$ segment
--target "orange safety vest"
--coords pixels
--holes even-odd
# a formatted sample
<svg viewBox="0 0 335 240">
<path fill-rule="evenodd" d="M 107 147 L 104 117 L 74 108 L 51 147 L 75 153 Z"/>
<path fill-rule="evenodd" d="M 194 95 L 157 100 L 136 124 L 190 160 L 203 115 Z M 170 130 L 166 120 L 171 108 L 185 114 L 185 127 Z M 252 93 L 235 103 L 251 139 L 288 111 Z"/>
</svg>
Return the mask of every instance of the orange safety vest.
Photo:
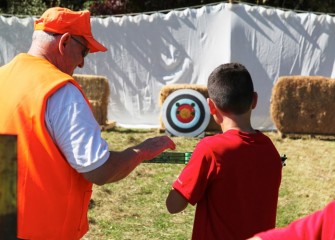
<svg viewBox="0 0 335 240">
<path fill-rule="evenodd" d="M 25 239 L 45 239 L 69 240 L 80 239 L 88 230 L 87 212 L 92 190 L 92 184 L 70 166 L 51 138 L 45 126 L 45 111 L 47 98 L 65 84 L 70 82 L 82 90 L 72 77 L 58 70 L 54 65 L 43 59 L 24 54 L 19 54 L 8 64 L 0 68 L 0 134 L 14 134 L 18 136 L 18 183 L 17 187 L 18 199 L 18 238 Z"/>
</svg>

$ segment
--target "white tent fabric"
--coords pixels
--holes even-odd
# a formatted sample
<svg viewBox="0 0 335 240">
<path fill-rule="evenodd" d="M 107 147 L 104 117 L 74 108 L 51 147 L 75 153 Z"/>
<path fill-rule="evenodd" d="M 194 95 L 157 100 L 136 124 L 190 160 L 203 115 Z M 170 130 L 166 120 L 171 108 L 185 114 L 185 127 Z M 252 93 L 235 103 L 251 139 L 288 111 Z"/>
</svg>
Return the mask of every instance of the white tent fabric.
<svg viewBox="0 0 335 240">
<path fill-rule="evenodd" d="M 92 30 L 97 39 L 110 50 L 105 53 L 90 54 L 85 60 L 85 68 L 77 69 L 76 74 L 93 74 L 106 76 L 109 80 L 111 94 L 108 109 L 108 120 L 117 122 L 120 126 L 132 128 L 154 128 L 159 127 L 160 116 L 159 95 L 162 86 L 176 83 L 206 84 L 209 73 L 220 64 L 230 62 L 240 62 L 248 68 L 254 81 L 255 89 L 259 95 L 258 105 L 252 114 L 252 125 L 261 130 L 275 130 L 270 114 L 270 99 L 273 86 L 279 76 L 296 75 L 319 75 L 333 78 L 335 74 L 334 62 L 335 54 L 335 18 L 328 15 L 318 15 L 311 13 L 298 13 L 271 8 L 238 4 L 221 3 L 216 5 L 210 5 L 195 9 L 178 10 L 167 13 L 141 14 L 133 16 L 111 17 L 100 18 L 92 17 Z M 23 18 L 0 16 L 0 65 L 7 63 L 19 52 L 26 52 L 30 45 L 33 28 L 33 17 Z"/>
</svg>

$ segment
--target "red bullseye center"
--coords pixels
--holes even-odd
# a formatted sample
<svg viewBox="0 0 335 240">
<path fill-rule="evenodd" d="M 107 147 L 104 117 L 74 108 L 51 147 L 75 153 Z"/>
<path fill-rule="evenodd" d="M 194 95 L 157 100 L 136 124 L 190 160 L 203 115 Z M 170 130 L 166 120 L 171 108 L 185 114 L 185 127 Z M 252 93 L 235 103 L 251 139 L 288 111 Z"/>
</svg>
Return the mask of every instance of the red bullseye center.
<svg viewBox="0 0 335 240">
<path fill-rule="evenodd" d="M 195 112 L 194 107 L 188 104 L 183 104 L 179 106 L 178 107 L 176 112 L 176 116 L 179 121 L 183 123 L 188 123 L 192 121 L 194 118 Z"/>
</svg>

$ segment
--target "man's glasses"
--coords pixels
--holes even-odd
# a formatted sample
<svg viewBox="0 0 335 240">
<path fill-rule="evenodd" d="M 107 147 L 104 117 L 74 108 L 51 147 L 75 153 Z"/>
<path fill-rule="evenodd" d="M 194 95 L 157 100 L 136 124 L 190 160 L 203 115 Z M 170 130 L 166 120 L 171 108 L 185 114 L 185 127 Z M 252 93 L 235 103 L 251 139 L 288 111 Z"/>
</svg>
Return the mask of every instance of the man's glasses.
<svg viewBox="0 0 335 240">
<path fill-rule="evenodd" d="M 84 47 L 83 51 L 82 52 L 82 57 L 85 58 L 88 54 L 90 50 L 89 48 L 80 41 L 74 37 L 72 35 L 71 37 L 72 39 L 79 44 Z"/>
</svg>

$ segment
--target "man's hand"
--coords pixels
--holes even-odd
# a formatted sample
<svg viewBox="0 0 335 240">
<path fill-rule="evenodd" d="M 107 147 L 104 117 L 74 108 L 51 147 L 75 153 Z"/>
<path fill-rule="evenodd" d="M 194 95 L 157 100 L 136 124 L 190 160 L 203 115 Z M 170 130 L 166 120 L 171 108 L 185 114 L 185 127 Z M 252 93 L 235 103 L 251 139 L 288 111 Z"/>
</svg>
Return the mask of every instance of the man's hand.
<svg viewBox="0 0 335 240">
<path fill-rule="evenodd" d="M 262 239 L 256 236 L 248 239 L 246 240 L 262 240 Z"/>
<path fill-rule="evenodd" d="M 155 157 L 160 154 L 165 150 L 169 148 L 173 150 L 175 149 L 175 143 L 167 136 L 160 136 L 158 137 L 150 138 L 144 141 L 138 145 L 133 147 L 130 147 L 120 152 L 115 151 L 111 151 L 108 160 L 101 166 L 89 172 L 83 173 L 83 176 L 89 181 L 98 185 L 102 185 L 104 184 L 118 181 L 124 178 L 136 168 L 139 164 L 145 160 L 149 160 Z"/>
<path fill-rule="evenodd" d="M 138 145 L 134 150 L 138 152 L 140 159 L 145 160 L 149 160 L 154 158 L 160 154 L 167 149 L 175 150 L 176 147 L 174 142 L 167 136 L 157 136 L 159 137 L 155 137 L 147 139 Z"/>
</svg>

